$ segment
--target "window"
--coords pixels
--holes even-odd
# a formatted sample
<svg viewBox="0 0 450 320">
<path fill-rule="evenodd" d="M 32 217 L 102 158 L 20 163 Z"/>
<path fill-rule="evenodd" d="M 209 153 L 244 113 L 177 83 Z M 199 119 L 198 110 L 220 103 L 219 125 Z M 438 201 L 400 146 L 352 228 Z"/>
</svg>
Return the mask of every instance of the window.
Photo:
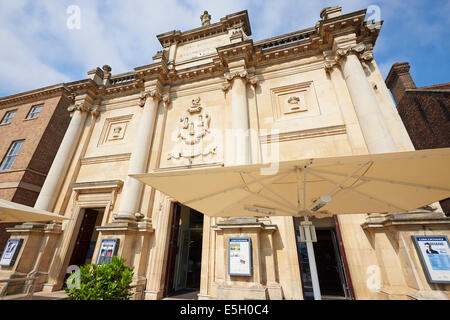
<svg viewBox="0 0 450 320">
<path fill-rule="evenodd" d="M 0 123 L 1 124 L 9 124 L 12 120 L 17 110 L 13 110 L 6 112 L 6 113 Z"/>
<path fill-rule="evenodd" d="M 13 141 L 6 155 L 0 165 L 0 171 L 2 171 L 9 170 L 12 166 L 25 140 L 19 140 L 17 141 Z"/>
<path fill-rule="evenodd" d="M 27 119 L 34 119 L 38 117 L 43 107 L 43 104 L 40 105 L 32 106 L 29 113 L 28 114 L 26 118 Z"/>
</svg>

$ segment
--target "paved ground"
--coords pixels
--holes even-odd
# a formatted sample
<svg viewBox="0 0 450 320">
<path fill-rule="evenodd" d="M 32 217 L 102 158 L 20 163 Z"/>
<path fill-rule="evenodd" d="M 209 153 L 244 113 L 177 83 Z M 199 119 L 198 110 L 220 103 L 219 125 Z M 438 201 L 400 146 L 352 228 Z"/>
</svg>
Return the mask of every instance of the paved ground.
<svg viewBox="0 0 450 320">
<path fill-rule="evenodd" d="M 20 294 L 2 297 L 0 297 L 0 300 L 61 300 L 67 297 L 67 294 L 63 291 L 58 291 L 54 292 L 40 292 L 34 293 L 32 297 L 28 296 L 24 294 Z"/>
</svg>

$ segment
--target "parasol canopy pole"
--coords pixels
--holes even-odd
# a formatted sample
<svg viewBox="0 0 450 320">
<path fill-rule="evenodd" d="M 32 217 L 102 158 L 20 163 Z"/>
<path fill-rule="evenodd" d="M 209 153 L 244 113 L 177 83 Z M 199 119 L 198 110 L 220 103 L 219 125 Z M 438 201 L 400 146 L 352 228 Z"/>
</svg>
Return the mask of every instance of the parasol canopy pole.
<svg viewBox="0 0 450 320">
<path fill-rule="evenodd" d="M 297 194 L 298 212 L 299 216 L 303 211 L 304 217 L 304 221 L 300 223 L 300 240 L 306 244 L 311 276 L 314 298 L 314 300 L 321 300 L 321 295 L 319 282 L 314 252 L 313 243 L 317 241 L 316 233 L 315 232 L 315 228 L 312 223 L 309 219 L 308 214 L 310 214 L 310 210 L 306 211 L 306 183 L 307 165 L 302 169 L 296 166 L 297 182 Z M 301 210 L 302 206 L 303 201 L 303 210 Z"/>
<path fill-rule="evenodd" d="M 319 282 L 316 264 L 314 252 L 313 243 L 317 241 L 315 229 L 312 223 L 309 219 L 307 215 L 305 215 L 304 220 L 301 224 L 301 228 L 303 235 L 302 242 L 306 243 L 308 258 L 310 269 L 313 290 L 314 300 L 321 300 L 321 295 Z"/>
</svg>

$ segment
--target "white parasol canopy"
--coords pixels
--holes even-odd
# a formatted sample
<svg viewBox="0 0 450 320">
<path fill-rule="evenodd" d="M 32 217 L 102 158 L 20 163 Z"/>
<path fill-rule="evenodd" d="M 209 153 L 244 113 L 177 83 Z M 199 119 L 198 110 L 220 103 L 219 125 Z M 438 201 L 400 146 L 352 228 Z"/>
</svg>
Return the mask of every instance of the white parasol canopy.
<svg viewBox="0 0 450 320">
<path fill-rule="evenodd" d="M 158 169 L 145 174 L 131 175 L 135 178 L 186 205 L 209 216 L 227 217 L 248 216 L 292 216 L 303 215 L 312 211 L 322 215 L 331 214 L 381 213 L 409 211 L 446 198 L 450 196 L 450 148 L 353 156 L 319 158 L 280 162 L 277 171 L 267 174 L 269 165 L 265 164 L 195 169 Z"/>
<path fill-rule="evenodd" d="M 4 200 L 0 200 L 0 223 L 19 222 L 28 222 L 47 221 L 69 219 L 69 218 L 49 212 L 24 205 Z"/>
</svg>

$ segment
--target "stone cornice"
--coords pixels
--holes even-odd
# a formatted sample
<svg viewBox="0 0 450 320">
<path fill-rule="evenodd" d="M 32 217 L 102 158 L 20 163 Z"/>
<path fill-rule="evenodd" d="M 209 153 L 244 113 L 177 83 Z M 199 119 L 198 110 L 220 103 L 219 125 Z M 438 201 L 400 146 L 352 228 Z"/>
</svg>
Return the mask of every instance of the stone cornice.
<svg viewBox="0 0 450 320">
<path fill-rule="evenodd" d="M 168 77 L 171 84 L 175 84 L 192 80 L 192 81 L 216 76 L 223 74 L 225 68 L 223 64 L 219 59 L 216 59 L 212 62 L 192 67 L 179 70 L 175 70 L 173 69 L 169 71 Z"/>
<path fill-rule="evenodd" d="M 205 39 L 206 38 L 215 36 L 219 34 L 227 33 L 229 29 L 241 27 L 247 36 L 251 36 L 251 29 L 247 10 L 246 10 L 228 15 L 216 23 L 197 28 L 183 32 L 175 30 L 158 35 L 157 37 L 163 47 L 165 48 L 175 43 L 186 43 Z"/>
<path fill-rule="evenodd" d="M 70 98 L 71 96 L 71 91 L 67 88 L 65 84 L 59 84 L 50 86 L 29 91 L 13 95 L 0 98 L 0 108 L 7 107 L 17 104 L 21 104 L 38 100 L 42 100 L 55 95 L 65 95 Z"/>
<path fill-rule="evenodd" d="M 366 10 L 362 10 L 346 14 L 336 17 L 319 21 L 317 27 L 318 35 L 323 39 L 323 43 L 328 45 L 330 48 L 333 43 L 333 39 L 338 36 L 350 33 L 356 33 L 359 42 L 365 42 L 374 44 L 380 30 L 382 22 L 379 23 L 365 22 Z"/>
<path fill-rule="evenodd" d="M 158 79 L 162 82 L 164 83 L 166 81 L 168 72 L 167 62 L 163 58 L 162 61 L 144 66 L 138 67 L 134 69 L 138 78 L 143 80 L 145 81 Z"/>
<path fill-rule="evenodd" d="M 94 157 L 84 158 L 80 161 L 82 165 L 86 165 L 102 163 L 114 162 L 125 161 L 129 161 L 132 154 L 128 153 L 123 153 L 125 154 L 119 154 L 100 156 Z"/>
<path fill-rule="evenodd" d="M 356 43 L 366 45 L 366 50 L 359 52 L 357 46 L 344 54 L 342 49 L 335 57 L 344 56 L 350 52 L 357 52 L 361 60 L 369 60 L 373 58 L 372 48 L 380 30 L 382 23 L 365 22 L 366 10 L 358 11 L 321 20 L 313 27 L 262 40 L 254 43 L 251 39 L 237 42 L 217 48 L 217 54 L 208 58 L 208 63 L 178 70 L 172 66 L 167 65 L 166 48 L 158 55 L 157 62 L 135 68 L 134 71 L 112 76 L 104 84 L 87 79 L 40 89 L 0 99 L 0 109 L 4 106 L 36 99 L 61 92 L 72 98 L 88 93 L 93 99 L 101 99 L 138 93 L 144 89 L 144 83 L 150 80 L 159 80 L 162 85 L 172 85 L 183 84 L 223 75 L 227 70 L 228 64 L 243 60 L 246 68 L 253 67 L 267 67 L 288 61 L 298 60 L 306 57 L 322 55 L 324 51 L 333 50 L 333 43 L 335 38 L 343 35 L 354 34 Z M 229 33 L 233 39 L 233 31 L 243 32 L 247 36 L 251 35 L 250 25 L 247 11 L 242 11 L 227 16 L 216 23 L 183 32 L 177 31 L 168 32 L 157 36 L 164 48 L 176 43 L 184 43 L 203 40 L 215 36 L 219 33 Z M 325 66 L 329 67 L 335 63 L 329 59 L 324 62 Z M 101 79 L 101 72 L 99 68 L 89 72 L 97 74 Z M 341 10 L 336 9 L 334 15 Z"/>
<path fill-rule="evenodd" d="M 305 130 L 301 130 L 281 133 L 277 135 L 262 135 L 259 137 L 260 143 L 265 144 L 269 143 L 289 141 L 303 139 L 307 139 L 326 136 L 346 134 L 346 129 L 345 125 L 335 125 L 337 126 L 332 126 Z"/>
<path fill-rule="evenodd" d="M 379 228 L 384 228 L 407 227 L 416 226 L 439 225 L 443 225 L 447 226 L 450 225 L 450 218 L 445 216 L 442 212 L 432 212 L 420 209 L 415 211 L 409 212 L 397 213 L 393 213 L 385 215 L 381 214 L 374 214 L 367 217 L 365 222 L 361 225 L 363 229 L 372 230 Z"/>
<path fill-rule="evenodd" d="M 244 60 L 246 64 L 249 64 L 253 59 L 254 48 L 253 44 L 253 40 L 249 39 L 244 41 L 224 46 L 217 48 L 217 52 L 219 56 L 221 62 L 226 66 L 233 61 L 240 60 Z"/>
<path fill-rule="evenodd" d="M 77 191 L 89 191 L 103 189 L 115 189 L 119 190 L 123 185 L 123 181 L 121 180 L 109 180 L 105 181 L 84 182 L 80 182 L 71 184 L 71 186 L 72 190 Z"/>
</svg>

